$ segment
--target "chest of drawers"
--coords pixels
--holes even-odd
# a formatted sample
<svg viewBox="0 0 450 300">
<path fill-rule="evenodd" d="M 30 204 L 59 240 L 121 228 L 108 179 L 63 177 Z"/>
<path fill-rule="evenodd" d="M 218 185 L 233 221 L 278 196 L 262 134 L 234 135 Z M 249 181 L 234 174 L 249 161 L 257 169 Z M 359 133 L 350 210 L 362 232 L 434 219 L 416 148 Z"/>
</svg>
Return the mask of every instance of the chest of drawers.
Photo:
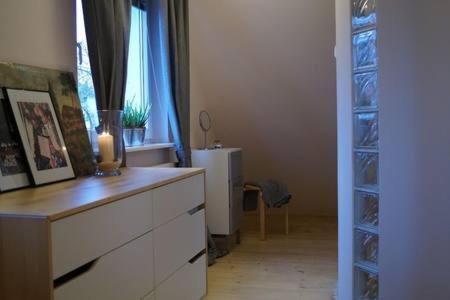
<svg viewBox="0 0 450 300">
<path fill-rule="evenodd" d="M 110 178 L 87 178 L 0 195 L 0 299 L 109 300 L 154 299 L 158 300 L 185 299 L 200 300 L 206 293 L 206 240 L 204 194 L 204 174 L 202 169 L 181 169 L 127 168 L 122 176 Z"/>
</svg>

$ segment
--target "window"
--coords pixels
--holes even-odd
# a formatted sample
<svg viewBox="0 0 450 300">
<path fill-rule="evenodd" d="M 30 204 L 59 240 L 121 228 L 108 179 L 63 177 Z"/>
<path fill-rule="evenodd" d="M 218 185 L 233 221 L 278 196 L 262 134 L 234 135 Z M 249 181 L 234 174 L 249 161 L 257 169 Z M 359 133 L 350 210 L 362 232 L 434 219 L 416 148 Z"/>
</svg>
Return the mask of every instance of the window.
<svg viewBox="0 0 450 300">
<path fill-rule="evenodd" d="M 148 80 L 148 36 L 146 22 L 146 11 L 134 6 L 133 5 L 131 15 L 130 42 L 129 47 L 128 68 L 125 99 L 125 104 L 137 109 L 144 108 L 147 104 L 150 109 L 151 116 L 147 124 L 146 137 L 145 139 L 146 143 L 157 142 L 167 142 L 167 138 L 163 139 L 159 138 L 156 140 L 152 138 L 153 134 L 162 126 L 153 126 L 152 122 L 154 110 L 152 100 L 150 96 Z M 92 79 L 92 75 L 89 60 L 88 51 L 81 0 L 77 0 L 77 67 L 78 91 L 84 115 L 87 128 L 91 136 L 94 130 L 93 126 L 97 121 L 97 111 L 95 97 L 95 92 Z M 161 137 L 161 133 L 156 135 Z"/>
</svg>

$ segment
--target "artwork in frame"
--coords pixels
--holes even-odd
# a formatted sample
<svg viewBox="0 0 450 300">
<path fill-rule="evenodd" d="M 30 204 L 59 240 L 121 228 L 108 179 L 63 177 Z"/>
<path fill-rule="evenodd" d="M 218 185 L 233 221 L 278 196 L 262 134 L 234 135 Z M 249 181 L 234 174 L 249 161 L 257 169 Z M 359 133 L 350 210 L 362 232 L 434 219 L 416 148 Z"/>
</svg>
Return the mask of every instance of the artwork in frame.
<svg viewBox="0 0 450 300">
<path fill-rule="evenodd" d="M 2 120 L 0 123 L 0 192 L 2 192 L 29 186 L 30 182 L 28 176 L 28 168 L 27 163 L 20 140 L 18 133 L 15 127 L 9 111 L 7 103 L 2 91 L 0 91 L 0 120 Z"/>
<path fill-rule="evenodd" d="M 5 93 L 8 99 L 17 127 L 34 184 L 39 185 L 74 178 L 75 176 L 72 166 L 51 98 L 48 92 L 35 91 L 4 88 Z"/>
<path fill-rule="evenodd" d="M 60 121 L 60 125 L 72 164 L 76 176 L 82 176 L 93 175 L 95 170 L 92 149 L 89 139 L 83 116 L 83 111 L 77 91 L 77 86 L 72 73 L 67 71 L 57 70 L 11 63 L 0 62 L 0 87 L 6 87 L 18 89 L 42 91 L 49 91 L 55 110 L 56 114 Z"/>
</svg>

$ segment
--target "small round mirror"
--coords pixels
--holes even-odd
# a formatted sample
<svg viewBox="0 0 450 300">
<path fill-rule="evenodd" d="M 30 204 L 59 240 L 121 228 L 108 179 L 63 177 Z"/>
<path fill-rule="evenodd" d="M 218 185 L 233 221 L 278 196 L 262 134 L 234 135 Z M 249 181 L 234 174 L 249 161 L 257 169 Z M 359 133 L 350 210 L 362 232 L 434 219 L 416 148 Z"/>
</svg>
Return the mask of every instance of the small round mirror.
<svg viewBox="0 0 450 300">
<path fill-rule="evenodd" d="M 210 130 L 211 126 L 211 120 L 209 115 L 207 111 L 204 110 L 200 112 L 199 117 L 200 126 L 202 130 L 206 132 Z"/>
<path fill-rule="evenodd" d="M 210 130 L 211 126 L 211 120 L 209 115 L 207 111 L 204 110 L 199 113 L 199 121 L 201 129 L 204 131 L 204 149 L 207 149 L 207 132 Z"/>
</svg>

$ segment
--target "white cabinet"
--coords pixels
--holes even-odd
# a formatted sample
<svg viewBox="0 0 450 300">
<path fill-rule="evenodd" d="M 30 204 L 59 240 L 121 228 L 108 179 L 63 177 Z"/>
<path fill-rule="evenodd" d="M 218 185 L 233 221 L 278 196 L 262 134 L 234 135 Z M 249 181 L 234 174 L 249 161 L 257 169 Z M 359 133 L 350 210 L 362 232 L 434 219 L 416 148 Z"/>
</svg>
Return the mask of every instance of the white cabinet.
<svg viewBox="0 0 450 300">
<path fill-rule="evenodd" d="M 207 223 L 212 234 L 219 235 L 229 235 L 234 233 L 239 229 L 243 211 L 243 186 L 242 163 L 242 150 L 237 148 L 223 148 L 225 149 L 203 150 L 192 150 L 192 162 L 194 167 L 206 168 L 206 192 L 207 214 Z"/>
<path fill-rule="evenodd" d="M 200 169 L 131 169 L 124 170 L 122 176 L 111 178 L 86 178 L 33 189 L 0 195 L 0 263 L 3 274 L 14 274 L 14 276 L 0 276 L 0 299 L 37 300 L 166 300 L 188 299 L 197 300 L 206 295 L 206 241 L 204 171 Z M 21 211 L 6 211 L 12 207 Z M 15 205 L 17 199 L 26 199 Z"/>
<path fill-rule="evenodd" d="M 200 174 L 142 193 L 52 223 L 54 274 L 57 283 L 64 282 L 55 289 L 55 300 L 90 299 L 94 300 L 129 299 L 139 299 L 150 293 L 155 287 L 162 285 L 160 293 L 155 295 L 156 300 L 176 300 L 169 291 L 178 290 L 183 286 L 188 299 L 198 299 L 205 295 L 200 292 L 206 290 L 206 267 L 200 268 L 201 260 L 196 264 L 188 263 L 200 254 L 205 252 L 206 244 L 205 238 L 206 234 L 204 202 L 204 175 Z M 185 285 L 193 280 L 194 286 Z M 185 283 L 179 286 L 180 281 Z"/>
</svg>

